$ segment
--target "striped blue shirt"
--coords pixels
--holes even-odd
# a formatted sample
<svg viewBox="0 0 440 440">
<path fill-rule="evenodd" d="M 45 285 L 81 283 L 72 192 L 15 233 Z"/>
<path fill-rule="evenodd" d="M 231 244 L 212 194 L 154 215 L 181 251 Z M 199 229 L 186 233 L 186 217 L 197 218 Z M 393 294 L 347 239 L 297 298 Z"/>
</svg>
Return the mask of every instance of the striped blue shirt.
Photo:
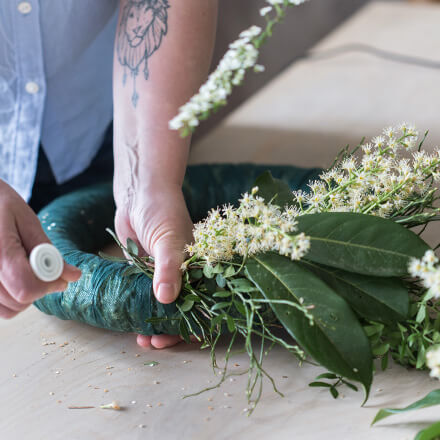
<svg viewBox="0 0 440 440">
<path fill-rule="evenodd" d="M 0 0 L 0 178 L 7 182 L 27 201 L 30 197 L 36 170 L 40 141 L 47 156 L 58 183 L 62 183 L 79 174 L 89 165 L 100 146 L 106 129 L 112 118 L 112 72 L 113 50 L 117 18 L 118 0 Z"/>
</svg>

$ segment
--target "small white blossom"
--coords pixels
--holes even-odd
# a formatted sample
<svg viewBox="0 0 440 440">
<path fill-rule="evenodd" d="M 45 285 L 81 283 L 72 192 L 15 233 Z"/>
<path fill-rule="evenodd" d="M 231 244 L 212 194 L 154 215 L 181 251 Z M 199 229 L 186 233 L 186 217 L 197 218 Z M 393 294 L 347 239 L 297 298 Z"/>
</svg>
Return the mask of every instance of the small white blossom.
<svg viewBox="0 0 440 440">
<path fill-rule="evenodd" d="M 429 293 L 435 298 L 440 298 L 440 267 L 437 265 L 439 261 L 433 250 L 428 250 L 425 254 L 422 259 L 413 259 L 410 261 L 408 269 L 411 276 L 419 278 L 426 289 L 427 287 Z"/>
<path fill-rule="evenodd" d="M 221 210 L 217 209 L 211 211 L 205 220 L 195 225 L 194 230 L 194 244 L 187 246 L 186 250 L 191 256 L 195 255 L 199 258 L 203 258 L 207 263 L 211 265 L 219 261 L 227 261 L 232 259 L 235 255 L 248 256 L 259 253 L 273 251 L 295 260 L 299 259 L 306 254 L 310 246 L 309 240 L 303 233 L 295 235 L 296 227 L 296 218 L 299 212 L 293 207 L 287 207 L 282 210 L 278 207 L 266 202 L 256 195 L 258 188 L 254 188 L 251 193 L 245 193 L 240 201 L 239 207 L 235 208 L 230 205 L 224 206 Z"/>
</svg>

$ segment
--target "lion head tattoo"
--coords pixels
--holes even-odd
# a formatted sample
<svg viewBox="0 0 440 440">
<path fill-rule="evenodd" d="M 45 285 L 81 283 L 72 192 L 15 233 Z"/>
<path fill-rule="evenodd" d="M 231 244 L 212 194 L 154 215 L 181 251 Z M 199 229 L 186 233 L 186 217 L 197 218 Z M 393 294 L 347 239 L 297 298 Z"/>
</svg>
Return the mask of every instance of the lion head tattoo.
<svg viewBox="0 0 440 440">
<path fill-rule="evenodd" d="M 135 80 L 143 63 L 144 79 L 149 79 L 148 60 L 160 46 L 163 38 L 167 34 L 168 28 L 168 14 L 167 10 L 170 6 L 167 0 L 128 0 L 121 13 L 120 25 L 118 30 L 116 46 L 119 61 L 121 65 L 129 69 L 133 78 L 134 84 L 134 90 L 132 100 L 135 107 L 139 96 L 138 95 L 135 88 Z M 126 79 L 126 75 L 124 75 L 124 83 Z"/>
</svg>

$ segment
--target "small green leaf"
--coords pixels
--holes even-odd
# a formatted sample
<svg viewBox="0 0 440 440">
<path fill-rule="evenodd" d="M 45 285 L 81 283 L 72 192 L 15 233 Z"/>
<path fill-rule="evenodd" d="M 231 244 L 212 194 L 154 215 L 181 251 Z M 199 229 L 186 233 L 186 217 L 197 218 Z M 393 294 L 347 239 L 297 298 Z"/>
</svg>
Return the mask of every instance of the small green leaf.
<svg viewBox="0 0 440 440">
<path fill-rule="evenodd" d="M 223 309 L 231 305 L 231 303 L 229 302 L 219 302 L 221 303 L 214 304 L 210 311 L 213 311 Z"/>
<path fill-rule="evenodd" d="M 194 301 L 186 299 L 185 299 L 184 303 L 180 306 L 181 311 L 184 312 L 189 312 L 192 308 L 194 304 Z"/>
<path fill-rule="evenodd" d="M 390 346 L 389 344 L 382 344 L 378 346 L 373 348 L 372 351 L 373 355 L 376 356 L 382 356 L 386 354 L 389 350 Z"/>
<path fill-rule="evenodd" d="M 416 436 L 414 440 L 437 440 L 440 436 L 440 422 L 437 422 L 419 432 Z"/>
<path fill-rule="evenodd" d="M 220 263 L 216 264 L 213 268 L 213 272 L 214 274 L 218 274 L 223 273 L 224 269 L 222 265 Z"/>
<path fill-rule="evenodd" d="M 426 307 L 423 305 L 422 305 L 419 310 L 416 317 L 416 322 L 418 323 L 422 323 L 424 321 L 426 314 Z"/>
<path fill-rule="evenodd" d="M 372 425 L 373 425 L 379 421 L 384 419 L 392 415 L 433 406 L 440 404 L 440 389 L 432 391 L 423 398 L 404 408 L 398 409 L 388 408 L 384 409 L 380 409 L 373 420 Z"/>
<path fill-rule="evenodd" d="M 283 181 L 279 179 L 274 178 L 270 172 L 271 171 L 267 171 L 259 176 L 255 182 L 254 186 L 258 187 L 258 196 L 262 197 L 266 202 L 271 202 L 283 208 L 287 205 L 291 206 L 294 203 L 292 191 L 288 185 Z"/>
<path fill-rule="evenodd" d="M 134 255 L 137 256 L 139 255 L 139 250 L 137 245 L 131 238 L 127 238 L 127 244 L 126 246 L 129 253 Z"/>
<path fill-rule="evenodd" d="M 226 317 L 228 330 L 232 333 L 236 330 L 235 322 L 231 316 L 227 315 Z"/>
<path fill-rule="evenodd" d="M 315 381 L 308 384 L 309 387 L 323 387 L 330 388 L 333 386 L 330 384 L 325 382 Z"/>
<path fill-rule="evenodd" d="M 232 294 L 232 292 L 228 291 L 220 291 L 213 294 L 213 297 L 223 298 L 230 297 Z"/>
<path fill-rule="evenodd" d="M 243 293 L 249 293 L 254 292 L 258 290 L 248 279 L 242 278 L 238 278 L 240 279 L 235 279 L 231 281 L 231 283 L 236 291 Z"/>
<path fill-rule="evenodd" d="M 334 386 L 330 388 L 330 392 L 332 395 L 335 400 L 339 395 L 339 393 L 335 387 Z"/>
<path fill-rule="evenodd" d="M 236 273 L 234 266 L 230 265 L 229 265 L 224 272 L 223 275 L 225 278 L 229 278 L 235 275 Z"/>
<path fill-rule="evenodd" d="M 214 278 L 215 274 L 212 266 L 208 264 L 206 264 L 203 268 L 203 273 L 206 278 L 210 279 Z"/>
<path fill-rule="evenodd" d="M 338 379 L 338 376 L 332 373 L 324 373 L 319 375 L 314 379 Z"/>
<path fill-rule="evenodd" d="M 202 278 L 203 276 L 203 271 L 200 269 L 193 269 L 190 271 L 190 275 L 191 279 L 196 280 L 198 280 Z"/>
<path fill-rule="evenodd" d="M 244 317 L 246 317 L 246 311 L 245 307 L 242 303 L 237 300 L 234 300 L 233 303 L 238 312 Z"/>
<path fill-rule="evenodd" d="M 223 275 L 219 273 L 216 277 L 216 281 L 217 285 L 221 288 L 224 288 L 226 285 L 226 280 L 223 276 Z"/>
<path fill-rule="evenodd" d="M 185 342 L 189 344 L 191 342 L 190 339 L 187 327 L 184 319 L 181 319 L 180 321 L 179 328 L 179 332 Z"/>
<path fill-rule="evenodd" d="M 189 294 L 184 297 L 184 300 L 187 300 L 195 302 L 199 302 L 201 301 L 200 297 L 195 294 Z"/>
<path fill-rule="evenodd" d="M 225 315 L 222 314 L 215 317 L 211 320 L 211 329 L 214 329 L 223 319 Z"/>
<path fill-rule="evenodd" d="M 354 391 L 358 392 L 358 387 L 357 387 L 353 384 L 344 380 L 342 380 L 342 384 L 343 383 L 348 387 Z"/>
<path fill-rule="evenodd" d="M 153 367 L 159 365 L 159 362 L 155 361 L 152 361 L 144 363 L 144 365 L 151 367 Z"/>
</svg>

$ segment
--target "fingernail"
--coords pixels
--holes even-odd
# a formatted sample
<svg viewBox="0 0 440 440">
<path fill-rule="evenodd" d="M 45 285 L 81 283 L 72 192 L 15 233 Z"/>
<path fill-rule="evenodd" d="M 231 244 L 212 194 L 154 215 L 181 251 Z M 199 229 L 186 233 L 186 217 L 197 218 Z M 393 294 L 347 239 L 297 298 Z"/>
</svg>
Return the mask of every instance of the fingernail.
<svg viewBox="0 0 440 440">
<path fill-rule="evenodd" d="M 159 286 L 157 294 L 158 300 L 162 303 L 168 303 L 173 302 L 176 298 L 177 294 L 175 285 L 168 283 L 161 283 Z"/>
</svg>

